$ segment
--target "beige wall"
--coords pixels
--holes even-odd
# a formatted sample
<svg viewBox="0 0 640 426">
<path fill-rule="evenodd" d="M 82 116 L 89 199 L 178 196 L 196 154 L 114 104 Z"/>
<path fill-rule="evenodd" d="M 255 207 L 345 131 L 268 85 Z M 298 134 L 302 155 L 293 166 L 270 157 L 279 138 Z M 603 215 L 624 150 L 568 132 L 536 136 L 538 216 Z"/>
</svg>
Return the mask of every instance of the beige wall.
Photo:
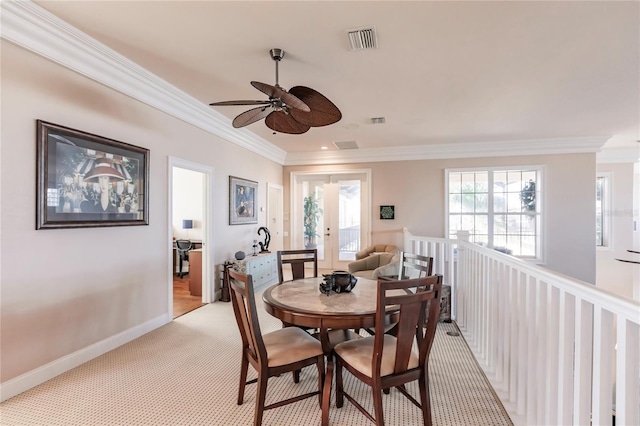
<svg viewBox="0 0 640 426">
<path fill-rule="evenodd" d="M 620 262 L 614 259 L 634 259 L 631 253 L 625 251 L 633 248 L 633 179 L 634 167 L 632 162 L 624 164 L 599 164 L 596 171 L 610 174 L 610 207 L 605 212 L 604 218 L 610 220 L 610 243 L 609 247 L 596 250 L 597 265 L 596 285 L 602 288 L 623 296 L 633 298 L 633 270 L 638 267 L 630 263 Z M 635 283 L 637 287 L 640 283 Z"/>
<path fill-rule="evenodd" d="M 545 266 L 553 270 L 591 283 L 595 283 L 595 249 L 594 240 L 595 218 L 595 154 L 562 155 L 482 158 L 469 159 L 425 160 L 328 166 L 288 166 L 284 168 L 285 202 L 285 212 L 290 212 L 290 172 L 295 171 L 323 171 L 370 168 L 372 172 L 372 243 L 387 243 L 402 246 L 403 241 L 401 229 L 406 226 L 413 235 L 437 237 L 445 237 L 445 169 L 452 168 L 539 165 L 544 166 L 543 195 Z M 395 221 L 381 220 L 376 213 L 381 205 L 395 205 Z M 285 221 L 285 230 L 290 224 Z"/>
<path fill-rule="evenodd" d="M 213 167 L 215 171 L 212 263 L 219 264 L 238 250 L 249 250 L 258 228 L 265 222 L 264 212 L 260 212 L 258 225 L 228 226 L 228 178 L 230 174 L 259 182 L 259 206 L 266 206 L 266 182 L 281 183 L 282 171 L 281 166 L 167 115 L 49 61 L 4 41 L 1 46 L 1 180 L 0 232 L 1 238 L 0 264 L 1 294 L 1 381 L 4 382 L 127 330 L 167 314 L 169 288 L 168 263 L 168 156 L 175 157 Z M 100 228 L 35 230 L 36 144 L 36 118 L 150 149 L 150 226 Z"/>
</svg>

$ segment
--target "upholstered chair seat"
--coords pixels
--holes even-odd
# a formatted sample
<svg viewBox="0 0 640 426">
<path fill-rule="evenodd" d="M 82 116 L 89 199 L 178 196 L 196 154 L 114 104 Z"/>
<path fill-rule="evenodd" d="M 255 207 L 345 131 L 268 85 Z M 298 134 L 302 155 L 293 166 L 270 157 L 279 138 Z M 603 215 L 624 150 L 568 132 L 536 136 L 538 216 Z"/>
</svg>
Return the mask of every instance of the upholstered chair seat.
<svg viewBox="0 0 640 426">
<path fill-rule="evenodd" d="M 296 327 L 287 327 L 263 335 L 263 339 L 267 353 L 268 367 L 275 367 L 290 364 L 299 360 L 319 356 L 323 354 L 322 347 L 319 341 L 308 333 L 301 329 Z"/>
<path fill-rule="evenodd" d="M 364 375 L 368 377 L 373 377 L 372 368 L 372 363 L 375 339 L 373 336 L 349 341 L 340 344 L 335 347 L 335 352 L 347 363 Z M 384 377 L 394 372 L 394 367 L 396 356 L 396 346 L 397 340 L 395 336 L 385 334 L 384 337 L 380 376 Z M 419 355 L 413 350 L 409 356 L 408 369 L 419 367 Z"/>
</svg>

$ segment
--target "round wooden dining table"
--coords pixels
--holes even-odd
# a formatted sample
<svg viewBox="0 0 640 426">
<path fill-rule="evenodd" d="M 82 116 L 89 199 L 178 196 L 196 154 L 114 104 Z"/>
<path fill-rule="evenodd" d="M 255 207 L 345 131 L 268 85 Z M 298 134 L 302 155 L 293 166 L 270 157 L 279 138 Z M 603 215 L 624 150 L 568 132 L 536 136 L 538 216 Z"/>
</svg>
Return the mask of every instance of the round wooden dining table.
<svg viewBox="0 0 640 426">
<path fill-rule="evenodd" d="M 264 307 L 268 313 L 288 324 L 319 329 L 319 336 L 324 352 L 327 357 L 327 368 L 324 385 L 322 403 L 322 426 L 328 425 L 330 396 L 333 372 L 333 358 L 331 354 L 333 346 L 348 337 L 346 330 L 374 328 L 377 298 L 377 281 L 363 278 L 359 278 L 355 287 L 349 293 L 336 293 L 332 292 L 328 295 L 320 292 L 319 285 L 323 282 L 323 277 L 317 277 L 285 282 L 267 288 L 263 294 Z M 391 323 L 394 312 L 388 312 L 387 323 Z"/>
</svg>

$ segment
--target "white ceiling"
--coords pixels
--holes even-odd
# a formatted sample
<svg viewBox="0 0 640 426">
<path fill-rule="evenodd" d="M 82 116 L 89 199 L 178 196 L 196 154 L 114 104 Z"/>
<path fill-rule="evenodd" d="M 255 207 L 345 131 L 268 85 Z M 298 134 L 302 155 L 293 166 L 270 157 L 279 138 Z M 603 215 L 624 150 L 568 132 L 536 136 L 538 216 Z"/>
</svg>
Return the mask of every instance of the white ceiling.
<svg viewBox="0 0 640 426">
<path fill-rule="evenodd" d="M 275 84 L 275 66 L 268 53 L 275 46 L 287 52 L 280 66 L 279 83 L 286 89 L 296 85 L 309 86 L 324 94 L 340 108 L 344 118 L 334 125 L 313 129 L 302 135 L 272 134 L 262 120 L 246 128 L 289 153 L 310 153 L 320 151 L 322 145 L 334 150 L 333 142 L 356 141 L 360 148 L 411 147 L 418 145 L 546 140 L 615 136 L 609 144 L 615 147 L 637 147 L 640 136 L 640 2 L 493 2 L 301 1 L 297 2 L 141 1 L 36 1 L 42 7 L 204 103 L 242 99 L 267 99 L 249 84 L 253 80 Z M 349 51 L 346 30 L 367 26 L 376 27 L 379 47 L 375 50 Z M 215 109 L 230 118 L 252 107 L 230 106 Z M 387 124 L 373 125 L 370 118 L 384 116 Z"/>
</svg>

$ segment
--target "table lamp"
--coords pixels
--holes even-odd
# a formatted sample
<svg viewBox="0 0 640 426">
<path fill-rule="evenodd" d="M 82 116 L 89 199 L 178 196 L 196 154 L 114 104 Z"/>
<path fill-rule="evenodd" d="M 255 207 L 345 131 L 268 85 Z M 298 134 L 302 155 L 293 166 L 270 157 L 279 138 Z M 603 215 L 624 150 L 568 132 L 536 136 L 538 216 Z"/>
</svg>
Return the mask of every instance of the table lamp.
<svg viewBox="0 0 640 426">
<path fill-rule="evenodd" d="M 187 229 L 187 239 L 191 239 L 189 237 L 189 232 L 188 230 L 193 228 L 193 220 L 183 220 L 182 224 L 182 228 L 185 229 Z"/>
</svg>

